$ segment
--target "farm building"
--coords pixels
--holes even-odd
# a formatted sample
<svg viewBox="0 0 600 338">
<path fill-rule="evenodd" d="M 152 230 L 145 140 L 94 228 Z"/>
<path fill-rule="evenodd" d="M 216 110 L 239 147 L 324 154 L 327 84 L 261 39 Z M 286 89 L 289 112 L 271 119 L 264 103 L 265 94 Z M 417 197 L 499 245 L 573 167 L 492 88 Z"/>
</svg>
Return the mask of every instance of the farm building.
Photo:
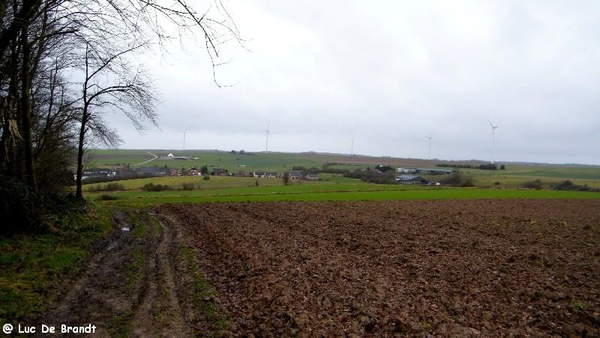
<svg viewBox="0 0 600 338">
<path fill-rule="evenodd" d="M 429 168 L 397 168 L 397 172 L 407 174 L 416 174 L 437 175 L 445 175 L 450 174 L 454 171 L 452 170 L 447 169 Z"/>
<path fill-rule="evenodd" d="M 306 180 L 315 181 L 319 180 L 318 176 L 316 174 L 308 173 L 310 174 L 305 175 L 304 179 Z"/>
<path fill-rule="evenodd" d="M 112 178 L 116 176 L 116 174 L 115 170 L 111 169 L 103 168 L 90 168 L 83 171 L 82 180 L 93 178 Z M 76 178 L 75 174 L 73 178 Z"/>
<path fill-rule="evenodd" d="M 140 167 L 142 168 L 138 168 L 134 169 L 134 172 L 139 176 L 164 176 L 170 174 L 170 169 L 166 167 Z"/>
<path fill-rule="evenodd" d="M 429 183 L 427 180 L 418 175 L 414 175 L 404 174 L 405 175 L 400 175 L 396 177 L 396 181 L 403 184 L 425 184 Z"/>
<path fill-rule="evenodd" d="M 211 175 L 213 175 L 224 176 L 228 174 L 228 170 L 223 168 L 212 168 Z"/>
<path fill-rule="evenodd" d="M 299 170 L 293 170 L 289 172 L 290 178 L 290 179 L 295 180 L 306 180 L 315 181 L 319 179 L 316 173 L 310 173 L 304 174 L 303 171 Z"/>
<path fill-rule="evenodd" d="M 294 170 L 290 171 L 290 179 L 295 180 L 299 180 L 303 178 L 303 175 L 301 170 Z"/>
<path fill-rule="evenodd" d="M 164 154 L 158 155 L 159 159 L 164 160 L 172 160 L 174 159 L 174 155 L 171 153 L 170 153 L 166 155 Z"/>
<path fill-rule="evenodd" d="M 258 178 L 277 178 L 278 174 L 275 172 L 256 171 L 253 173 L 253 177 Z"/>
</svg>

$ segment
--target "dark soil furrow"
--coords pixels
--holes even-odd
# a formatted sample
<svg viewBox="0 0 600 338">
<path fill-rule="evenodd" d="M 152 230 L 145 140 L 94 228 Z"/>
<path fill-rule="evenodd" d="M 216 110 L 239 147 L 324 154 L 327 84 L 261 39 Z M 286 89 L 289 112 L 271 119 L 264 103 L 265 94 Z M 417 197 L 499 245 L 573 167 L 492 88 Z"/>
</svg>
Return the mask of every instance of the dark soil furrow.
<svg viewBox="0 0 600 338">
<path fill-rule="evenodd" d="M 595 200 L 471 200 L 461 201 L 321 202 L 317 203 L 297 202 L 191 204 L 163 206 L 159 212 L 169 216 L 171 223 L 185 229 L 197 249 L 200 267 L 220 294 L 220 300 L 230 316 L 230 325 L 223 335 L 240 336 L 368 336 L 572 336 L 598 336 L 600 312 L 600 202 Z"/>
</svg>

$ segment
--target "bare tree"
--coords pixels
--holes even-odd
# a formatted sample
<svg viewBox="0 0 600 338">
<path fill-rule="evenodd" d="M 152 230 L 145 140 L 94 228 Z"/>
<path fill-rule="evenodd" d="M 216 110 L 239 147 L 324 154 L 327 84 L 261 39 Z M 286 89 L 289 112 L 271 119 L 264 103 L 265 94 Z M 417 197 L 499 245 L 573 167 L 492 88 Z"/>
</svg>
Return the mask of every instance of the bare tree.
<svg viewBox="0 0 600 338">
<path fill-rule="evenodd" d="M 82 87 L 81 108 L 76 180 L 76 197 L 82 198 L 82 180 L 84 147 L 87 133 L 91 132 L 101 139 L 105 143 L 113 143 L 115 139 L 115 134 L 113 130 L 107 127 L 101 117 L 104 109 L 111 109 L 120 111 L 128 116 L 138 130 L 143 129 L 143 121 L 148 120 L 154 124 L 158 121 L 155 111 L 156 95 L 150 81 L 141 66 L 132 65 L 125 57 L 143 46 L 135 46 L 108 56 L 106 50 L 99 52 L 88 44 L 85 53 L 85 65 L 84 69 L 85 75 Z"/>
<path fill-rule="evenodd" d="M 142 51 L 160 50 L 162 56 L 167 56 L 173 47 L 190 48 L 185 37 L 199 38 L 212 66 L 212 78 L 217 86 L 222 86 L 217 79 L 216 70 L 223 63 L 222 46 L 233 41 L 243 48 L 243 40 L 222 0 L 213 0 L 202 6 L 187 0 L 0 0 L 0 183 L 12 181 L 27 190 L 24 196 L 41 193 L 38 188 L 56 190 L 54 175 L 65 175 L 70 152 L 77 152 L 77 197 L 82 198 L 81 182 L 85 159 L 83 155 L 94 139 L 109 145 L 119 141 L 116 130 L 109 125 L 104 117 L 106 113 L 124 113 L 140 131 L 147 122 L 157 125 L 156 105 L 157 95 L 150 78 L 135 56 Z M 47 168 L 54 164 L 61 169 L 41 171 L 37 168 Z M 11 201 L 11 195 L 0 196 L 0 200 Z"/>
</svg>

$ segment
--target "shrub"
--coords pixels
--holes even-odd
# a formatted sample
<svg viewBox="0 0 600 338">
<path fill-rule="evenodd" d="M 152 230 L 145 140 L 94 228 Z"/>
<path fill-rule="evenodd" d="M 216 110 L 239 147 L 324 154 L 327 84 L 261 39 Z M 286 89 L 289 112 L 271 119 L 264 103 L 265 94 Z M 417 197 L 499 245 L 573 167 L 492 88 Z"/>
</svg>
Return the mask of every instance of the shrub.
<svg viewBox="0 0 600 338">
<path fill-rule="evenodd" d="M 102 187 L 99 183 L 98 185 L 92 186 L 91 185 L 86 189 L 90 192 L 97 192 L 102 191 Z"/>
<path fill-rule="evenodd" d="M 54 228 L 59 225 L 61 217 L 72 210 L 75 210 L 81 207 L 81 201 L 77 200 L 74 195 L 60 191 L 42 193 L 33 191 L 24 183 L 16 179 L 5 177 L 0 177 L 0 236 L 9 236 L 19 233 L 42 233 Z"/>
<path fill-rule="evenodd" d="M 182 189 L 185 191 L 189 191 L 194 190 L 195 186 L 196 185 L 192 182 L 185 182 L 187 183 L 182 183 Z"/>
<path fill-rule="evenodd" d="M 168 190 L 170 189 L 168 185 L 156 184 L 156 185 L 152 183 L 148 183 L 141 188 L 141 190 L 146 191 L 163 191 Z"/>
<path fill-rule="evenodd" d="M 0 218 L 2 221 L 2 225 L 0 228 L 0 235 L 10 235 L 19 232 L 28 232 L 38 229 L 42 217 L 41 206 L 39 196 L 28 188 L 26 184 L 15 179 L 2 177 L 0 180 Z"/>
<path fill-rule="evenodd" d="M 210 180 L 210 176 L 208 175 L 204 175 L 203 178 L 203 180 L 207 180 L 206 181 Z"/>
<path fill-rule="evenodd" d="M 497 170 L 498 168 L 495 164 L 489 163 L 487 164 L 480 164 L 478 168 L 482 170 Z"/>
<path fill-rule="evenodd" d="M 451 174 L 439 181 L 441 184 L 448 185 L 456 187 L 472 187 L 474 186 L 474 182 L 472 177 L 465 175 L 462 172 L 458 171 Z"/>
<path fill-rule="evenodd" d="M 523 183 L 522 186 L 524 188 L 530 189 L 534 189 L 538 190 L 542 189 L 542 184 L 540 180 L 541 179 L 536 179 L 536 180 Z"/>
<path fill-rule="evenodd" d="M 460 183 L 460 187 L 474 187 L 474 182 L 472 177 L 468 176 L 464 176 L 462 182 Z"/>
<path fill-rule="evenodd" d="M 108 194 L 103 194 L 99 196 L 99 199 L 103 201 L 117 200 L 118 198 L 117 196 Z"/>
<path fill-rule="evenodd" d="M 596 188 L 594 189 L 590 188 L 587 184 L 581 185 L 574 184 L 574 183 L 569 180 L 567 180 L 555 185 L 553 185 L 553 189 L 557 190 L 570 191 L 585 191 L 600 192 L 600 189 Z"/>
<path fill-rule="evenodd" d="M 371 170 L 368 168 L 365 170 L 357 169 L 344 175 L 346 177 L 352 178 L 359 179 L 365 182 L 380 184 L 397 184 L 395 177 L 396 177 L 395 172 L 391 171 L 386 172 L 382 172 Z"/>
<path fill-rule="evenodd" d="M 120 191 L 125 190 L 125 189 L 124 185 L 117 183 L 109 183 L 105 185 L 103 191 Z"/>
<path fill-rule="evenodd" d="M 287 186 L 289 184 L 290 176 L 289 172 L 286 171 L 283 175 L 282 177 L 284 185 Z"/>
</svg>

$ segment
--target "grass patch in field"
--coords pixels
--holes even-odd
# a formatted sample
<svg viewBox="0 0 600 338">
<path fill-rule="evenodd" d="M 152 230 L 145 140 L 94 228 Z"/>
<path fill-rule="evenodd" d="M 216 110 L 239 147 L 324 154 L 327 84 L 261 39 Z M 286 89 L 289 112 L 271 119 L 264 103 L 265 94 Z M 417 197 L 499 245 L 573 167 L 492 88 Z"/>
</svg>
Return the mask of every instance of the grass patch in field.
<svg viewBox="0 0 600 338">
<path fill-rule="evenodd" d="M 187 269 L 186 274 L 191 277 L 193 285 L 192 284 L 193 300 L 194 306 L 196 307 L 211 325 L 213 329 L 217 331 L 228 329 L 230 322 L 225 311 L 215 300 L 219 295 L 212 285 L 209 283 L 201 272 L 196 262 L 193 249 L 184 246 L 179 252 L 180 258 L 186 261 Z"/>
<path fill-rule="evenodd" d="M 84 213 L 72 213 L 65 217 L 57 230 L 53 233 L 35 235 L 18 235 L 8 238 L 0 238 L 0 263 L 2 267 L 0 274 L 0 322 L 8 322 L 32 320 L 45 311 L 48 302 L 57 298 L 63 289 L 60 288 L 61 282 L 81 273 L 85 267 L 83 263 L 89 256 L 90 245 L 98 238 L 107 234 L 112 220 L 109 213 L 101 208 L 91 207 Z"/>
<path fill-rule="evenodd" d="M 134 315 L 133 311 L 127 311 L 127 312 L 117 315 L 113 318 L 109 320 L 107 324 L 107 328 L 112 337 L 121 338 L 127 338 L 132 336 L 132 329 L 131 325 Z"/>
<path fill-rule="evenodd" d="M 144 276 L 143 271 L 143 267 L 145 260 L 144 248 L 141 246 L 136 246 L 132 249 L 131 256 L 131 260 L 127 266 L 125 272 L 125 284 L 128 291 L 132 291 L 136 285 L 140 284 Z"/>
</svg>

